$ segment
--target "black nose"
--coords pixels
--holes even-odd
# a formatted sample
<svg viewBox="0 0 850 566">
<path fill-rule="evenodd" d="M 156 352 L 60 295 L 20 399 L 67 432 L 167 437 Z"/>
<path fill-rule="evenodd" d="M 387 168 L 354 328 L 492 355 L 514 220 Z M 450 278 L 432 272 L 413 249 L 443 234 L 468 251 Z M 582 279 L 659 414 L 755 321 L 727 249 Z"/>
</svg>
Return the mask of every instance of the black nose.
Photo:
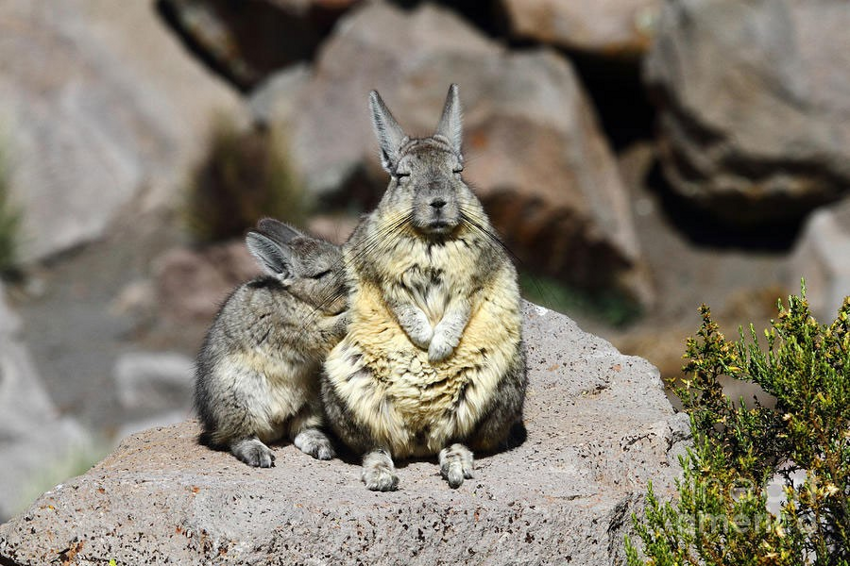
<svg viewBox="0 0 850 566">
<path fill-rule="evenodd" d="M 438 210 L 442 209 L 447 203 L 446 202 L 446 201 L 440 198 L 436 198 L 438 199 L 435 199 L 430 202 L 430 206 Z"/>
</svg>

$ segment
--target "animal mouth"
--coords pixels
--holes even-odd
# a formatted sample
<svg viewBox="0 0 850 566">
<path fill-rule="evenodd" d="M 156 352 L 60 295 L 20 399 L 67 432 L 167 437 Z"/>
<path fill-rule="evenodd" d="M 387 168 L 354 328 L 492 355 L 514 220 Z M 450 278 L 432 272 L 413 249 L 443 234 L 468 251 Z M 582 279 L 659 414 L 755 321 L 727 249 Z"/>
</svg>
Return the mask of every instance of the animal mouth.
<svg viewBox="0 0 850 566">
<path fill-rule="evenodd" d="M 448 222 L 444 220 L 433 220 L 427 224 L 426 228 L 428 233 L 435 234 L 445 234 L 451 232 L 455 228 L 455 224 Z"/>
</svg>

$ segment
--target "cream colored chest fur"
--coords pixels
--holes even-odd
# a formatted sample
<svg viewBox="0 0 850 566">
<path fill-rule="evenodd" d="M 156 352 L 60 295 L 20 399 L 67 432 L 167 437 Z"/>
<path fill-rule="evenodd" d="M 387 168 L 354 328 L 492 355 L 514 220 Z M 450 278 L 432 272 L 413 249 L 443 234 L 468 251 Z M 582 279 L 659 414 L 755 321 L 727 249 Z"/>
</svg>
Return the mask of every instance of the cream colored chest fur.
<svg viewBox="0 0 850 566">
<path fill-rule="evenodd" d="M 478 281 L 475 274 L 475 256 L 472 249 L 462 242 L 452 242 L 445 247 L 401 246 L 385 256 L 387 261 L 379 267 L 386 278 L 398 273 L 401 291 L 425 312 L 434 324 L 438 323 L 449 302 L 463 296 L 470 297 L 472 306 L 470 320 L 456 349 L 447 359 L 433 364 L 428 361 L 428 353 L 414 346 L 384 301 L 385 285 L 360 280 L 352 289 L 349 333 L 329 355 L 325 365 L 328 379 L 360 425 L 368 428 L 377 441 L 390 447 L 394 456 L 428 455 L 436 453 L 450 441 L 470 434 L 481 419 L 496 391 L 499 381 L 518 354 L 520 335 L 518 295 L 512 269 L 507 268 L 487 281 Z"/>
<path fill-rule="evenodd" d="M 318 394 L 317 387 L 318 362 L 293 361 L 279 355 L 268 347 L 258 347 L 250 350 L 243 350 L 230 354 L 221 366 L 221 371 L 228 372 L 234 382 L 233 386 L 239 388 L 243 396 L 252 408 L 252 413 L 255 417 L 256 434 L 263 442 L 271 442 L 277 440 L 283 432 L 282 426 L 298 412 L 314 397 Z M 250 372 L 241 371 L 241 368 L 252 368 Z"/>
<path fill-rule="evenodd" d="M 442 318 L 446 308 L 451 300 L 470 296 L 475 275 L 476 253 L 465 241 L 450 241 L 443 245 L 425 245 L 417 241 L 404 240 L 390 252 L 386 254 L 385 261 L 378 266 L 380 278 L 388 282 L 384 287 L 384 292 L 394 283 L 401 283 L 397 287 L 408 299 L 425 312 L 432 324 L 436 325 Z"/>
</svg>

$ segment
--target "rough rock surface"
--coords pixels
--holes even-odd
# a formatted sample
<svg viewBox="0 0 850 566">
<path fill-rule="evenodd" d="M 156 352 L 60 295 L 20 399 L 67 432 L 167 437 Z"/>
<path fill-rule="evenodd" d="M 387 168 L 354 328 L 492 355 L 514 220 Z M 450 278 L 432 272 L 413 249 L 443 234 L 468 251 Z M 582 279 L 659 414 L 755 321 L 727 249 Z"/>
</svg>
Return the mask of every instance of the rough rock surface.
<svg viewBox="0 0 850 566">
<path fill-rule="evenodd" d="M 706 2 L 699 0 L 668 0 L 663 8 L 654 45 L 647 59 L 646 79 L 661 107 L 660 129 L 662 161 L 667 178 L 677 191 L 728 219 L 744 222 L 798 217 L 813 206 L 834 199 L 850 187 L 850 33 L 850 4 L 842 0 L 821 1 L 725 0 Z"/>
<path fill-rule="evenodd" d="M 241 89 L 251 89 L 275 70 L 300 61 L 309 60 L 338 17 L 359 0 L 254 0 L 250 2 L 235 2 L 228 0 L 159 0 L 158 6 L 167 19 L 193 48 L 198 51 L 215 69 Z"/>
<path fill-rule="evenodd" d="M 521 38 L 529 38 L 547 43 L 590 52 L 603 56 L 625 56 L 643 54 L 651 44 L 654 24 L 661 7 L 661 0 L 597 0 L 593 2 L 576 2 L 572 0 L 502 0 L 501 4 L 507 16 L 512 34 Z"/>
<path fill-rule="evenodd" d="M 822 323 L 827 324 L 834 320 L 839 309 L 846 297 L 850 295 L 850 199 L 846 199 L 838 204 L 815 211 L 807 220 L 797 244 L 788 261 L 786 283 L 789 289 L 798 289 L 801 277 L 806 279 L 807 299 L 814 315 Z"/>
<path fill-rule="evenodd" d="M 569 62 L 551 50 L 541 49 L 512 53 L 477 32 L 448 10 L 425 4 L 410 12 L 379 2 L 361 7 L 342 19 L 317 60 L 312 78 L 300 93 L 291 129 L 293 166 L 301 172 L 311 192 L 330 198 L 344 190 L 349 198 L 363 196 L 369 205 L 385 189 L 388 179 L 379 166 L 378 153 L 367 108 L 368 91 L 376 87 L 404 128 L 412 135 L 430 135 L 434 131 L 449 83 L 458 82 L 464 111 L 466 168 L 465 178 L 475 187 L 499 232 L 509 236 L 508 244 L 525 263 L 586 286 L 603 287 L 634 273 L 640 255 L 628 201 L 614 158 L 599 128 L 593 110 Z M 629 284 L 631 292 L 645 300 L 650 294 L 647 285 L 637 279 Z M 355 192 L 369 186 L 366 196 Z"/>
<path fill-rule="evenodd" d="M 525 309 L 530 385 L 525 414 L 528 438 L 521 446 L 509 452 L 479 458 L 474 478 L 452 491 L 440 477 L 435 462 L 416 460 L 400 467 L 400 490 L 392 493 L 369 493 L 360 482 L 358 463 L 339 460 L 317 462 L 289 446 L 276 447 L 276 468 L 252 470 L 225 452 L 215 452 L 197 444 L 198 425 L 192 421 L 134 436 L 89 472 L 46 493 L 26 511 L 0 528 L 0 561 L 4 564 L 44 564 L 63 559 L 66 564 L 105 563 L 113 558 L 117 564 L 179 563 L 290 564 L 559 564 L 605 565 L 623 562 L 623 536 L 630 527 L 630 513 L 642 507 L 646 484 L 651 479 L 659 492 L 667 493 L 679 469 L 672 461 L 684 438 L 681 415 L 674 416 L 655 368 L 642 359 L 621 355 L 603 339 L 584 333 L 566 317 L 528 303 Z"/>
<path fill-rule="evenodd" d="M 23 260 L 37 259 L 99 237 L 113 219 L 133 202 L 133 208 L 153 206 L 174 197 L 174 185 L 182 181 L 184 170 L 200 150 L 211 111 L 237 109 L 236 95 L 201 69 L 158 21 L 149 2 L 114 3 L 108 0 L 71 0 L 59 3 L 10 0 L 0 4 L 0 132 L 10 165 L 11 195 L 23 209 Z"/>
<path fill-rule="evenodd" d="M 27 501 L 20 501 L 21 493 L 31 486 L 34 477 L 72 451 L 87 445 L 90 439 L 83 429 L 72 419 L 60 416 L 47 394 L 36 371 L 27 348 L 19 339 L 20 319 L 6 304 L 2 285 L 0 285 L 0 463 L 0 520 L 7 519 Z"/>
</svg>

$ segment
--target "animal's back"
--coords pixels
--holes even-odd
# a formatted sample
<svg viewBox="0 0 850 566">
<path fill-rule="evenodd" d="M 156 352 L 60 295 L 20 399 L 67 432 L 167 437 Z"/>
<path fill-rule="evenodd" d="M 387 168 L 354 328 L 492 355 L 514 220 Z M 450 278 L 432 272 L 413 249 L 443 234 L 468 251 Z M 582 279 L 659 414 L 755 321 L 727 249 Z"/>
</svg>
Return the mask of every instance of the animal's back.
<svg viewBox="0 0 850 566">
<path fill-rule="evenodd" d="M 239 434 L 240 429 L 251 428 L 262 441 L 272 441 L 281 435 L 281 424 L 299 412 L 310 400 L 318 397 L 318 373 L 322 357 L 336 341 L 324 320 L 329 318 L 310 305 L 291 296 L 275 278 L 265 277 L 243 284 L 229 297 L 211 328 L 198 359 L 198 377 L 196 388 L 197 408 L 203 424 L 211 433 L 213 443 L 219 443 Z M 240 395 L 232 395 L 237 387 Z"/>
</svg>

